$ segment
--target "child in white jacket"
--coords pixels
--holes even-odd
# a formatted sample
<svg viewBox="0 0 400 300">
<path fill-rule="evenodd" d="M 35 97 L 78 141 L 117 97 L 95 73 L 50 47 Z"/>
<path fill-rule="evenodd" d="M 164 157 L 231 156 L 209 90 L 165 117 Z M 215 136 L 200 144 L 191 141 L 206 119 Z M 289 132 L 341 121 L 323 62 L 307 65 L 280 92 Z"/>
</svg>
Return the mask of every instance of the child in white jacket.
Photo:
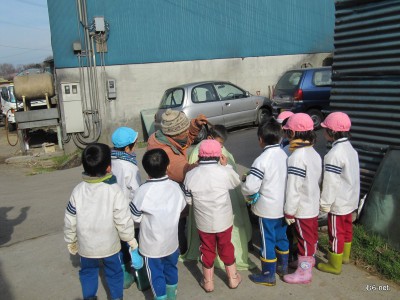
<svg viewBox="0 0 400 300">
<path fill-rule="evenodd" d="M 284 276 L 284 281 L 288 283 L 297 283 L 302 284 L 311 282 L 312 278 L 312 268 L 315 264 L 315 260 L 314 256 L 316 249 L 318 238 L 318 223 L 320 188 L 319 185 L 321 181 L 322 163 L 321 158 L 313 147 L 316 139 L 312 118 L 308 115 L 303 113 L 299 113 L 291 116 L 282 128 L 288 130 L 290 141 L 289 149 L 292 153 L 287 160 L 288 171 L 286 193 L 286 200 L 284 208 L 285 217 L 288 224 L 295 223 L 298 252 L 298 264 L 295 272 Z"/>
<path fill-rule="evenodd" d="M 99 260 L 103 262 L 105 274 L 110 293 L 112 299 L 123 299 L 123 272 L 121 268 L 119 254 L 120 248 L 120 240 L 127 242 L 132 249 L 137 248 L 137 243 L 134 237 L 134 226 L 129 210 L 129 206 L 123 193 L 111 171 L 111 156 L 110 149 L 106 144 L 95 143 L 87 146 L 82 154 L 82 163 L 84 168 L 83 181 L 76 186 L 72 193 L 65 212 L 64 225 L 64 238 L 68 245 L 69 252 L 74 255 L 79 253 L 81 267 L 79 274 L 84 299 L 96 299 L 99 270 Z"/>
<path fill-rule="evenodd" d="M 140 223 L 139 246 L 140 253 L 145 257 L 148 276 L 155 299 L 168 299 L 175 300 L 177 291 L 178 281 L 178 271 L 177 264 L 179 255 L 178 238 L 178 224 L 180 215 L 186 204 L 183 192 L 179 184 L 171 180 L 166 174 L 170 162 L 168 156 L 164 150 L 156 148 L 146 152 L 143 157 L 142 164 L 149 177 L 147 181 L 139 187 L 135 197 L 130 205 L 132 216 L 135 222 Z"/>
<path fill-rule="evenodd" d="M 245 196 L 259 194 L 259 198 L 251 207 L 253 213 L 259 217 L 259 222 L 261 237 L 260 255 L 262 270 L 261 274 L 253 274 L 249 276 L 250 280 L 258 284 L 270 286 L 276 285 L 275 272 L 282 276 L 287 274 L 288 268 L 289 244 L 286 234 L 287 225 L 284 219 L 283 209 L 285 200 L 286 179 L 287 173 L 287 155 L 280 146 L 282 134 L 281 125 L 273 119 L 267 122 L 267 123 L 260 125 L 257 132 L 259 143 L 263 150 L 259 157 L 253 162 L 249 173 L 242 184 L 242 191 Z"/>
<path fill-rule="evenodd" d="M 111 151 L 111 157 L 112 171 L 116 178 L 118 184 L 124 193 L 128 205 L 133 199 L 135 194 L 141 183 L 141 179 L 139 170 L 137 166 L 136 156 L 134 151 L 138 133 L 129 127 L 118 127 L 112 135 L 112 142 L 114 147 Z M 129 247 L 125 242 L 121 241 L 121 250 L 120 254 L 121 260 L 121 264 L 124 274 L 124 289 L 129 288 L 133 283 L 135 279 L 131 267 L 131 260 L 129 252 Z M 139 226 L 135 225 L 137 231 Z M 138 236 L 138 231 L 135 235 Z"/>
<path fill-rule="evenodd" d="M 236 288 L 241 281 L 241 277 L 237 272 L 234 253 L 234 247 L 231 241 L 231 237 L 233 225 L 233 213 L 229 190 L 233 189 L 240 184 L 240 180 L 239 176 L 227 162 L 226 157 L 222 155 L 222 151 L 220 143 L 215 140 L 208 139 L 201 142 L 199 150 L 199 165 L 187 173 L 184 182 L 185 194 L 188 204 L 193 205 L 196 224 L 200 238 L 200 244 L 201 260 L 203 267 L 203 278 L 200 284 L 206 292 L 212 292 L 214 288 L 213 278 L 214 274 L 214 261 L 218 250 L 218 254 L 225 266 L 229 281 L 229 288 Z"/>
<path fill-rule="evenodd" d="M 320 263 L 317 267 L 321 271 L 340 275 L 342 267 L 342 263 L 348 263 L 350 254 L 352 238 L 352 212 L 357 209 L 359 200 L 360 188 L 360 175 L 358 155 L 349 141 L 349 133 L 351 125 L 351 121 L 347 114 L 340 112 L 335 112 L 328 115 L 325 120 L 321 125 L 325 130 L 324 135 L 327 140 L 333 142 L 332 149 L 324 156 L 324 175 L 322 191 L 320 202 L 320 211 L 328 213 L 328 226 L 329 242 L 328 263 Z"/>
</svg>

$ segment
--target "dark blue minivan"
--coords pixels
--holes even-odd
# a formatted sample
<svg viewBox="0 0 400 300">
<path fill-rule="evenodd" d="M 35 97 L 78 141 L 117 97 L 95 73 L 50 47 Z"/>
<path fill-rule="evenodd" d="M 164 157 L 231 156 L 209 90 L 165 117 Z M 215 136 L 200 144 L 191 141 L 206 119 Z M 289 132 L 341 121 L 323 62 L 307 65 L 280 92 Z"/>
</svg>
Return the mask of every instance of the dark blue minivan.
<svg viewBox="0 0 400 300">
<path fill-rule="evenodd" d="M 319 128 L 324 118 L 323 110 L 329 111 L 331 84 L 331 67 L 320 67 L 318 68 L 309 68 L 289 70 L 281 77 L 275 87 L 272 100 L 273 115 L 277 116 L 281 111 L 289 110 L 295 113 L 302 112 L 310 115 L 314 122 L 314 128 Z"/>
</svg>

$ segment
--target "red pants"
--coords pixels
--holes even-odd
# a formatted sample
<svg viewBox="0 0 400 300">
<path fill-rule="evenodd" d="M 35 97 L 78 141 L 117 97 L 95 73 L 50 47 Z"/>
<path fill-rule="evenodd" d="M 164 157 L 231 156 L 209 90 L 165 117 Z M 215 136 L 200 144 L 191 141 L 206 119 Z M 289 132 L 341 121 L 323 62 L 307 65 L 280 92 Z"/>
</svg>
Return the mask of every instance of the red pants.
<svg viewBox="0 0 400 300">
<path fill-rule="evenodd" d="M 213 265 L 217 254 L 216 249 L 218 250 L 218 254 L 220 258 L 225 265 L 231 265 L 235 262 L 234 251 L 234 247 L 231 241 L 232 226 L 226 230 L 222 232 L 216 233 L 208 233 L 198 230 L 199 235 L 200 239 L 200 243 L 201 261 L 206 268 L 211 268 Z"/>
<path fill-rule="evenodd" d="M 317 245 L 318 237 L 318 216 L 313 218 L 303 219 L 296 219 L 295 226 L 296 224 L 296 230 L 298 242 L 298 255 L 303 256 L 312 256 L 315 254 Z"/>
<path fill-rule="evenodd" d="M 339 254 L 343 253 L 344 243 L 351 242 L 352 240 L 352 234 L 353 230 L 352 225 L 352 214 L 342 215 L 336 215 L 329 213 L 328 216 L 328 224 L 329 244 L 331 251 L 335 253 Z"/>
</svg>

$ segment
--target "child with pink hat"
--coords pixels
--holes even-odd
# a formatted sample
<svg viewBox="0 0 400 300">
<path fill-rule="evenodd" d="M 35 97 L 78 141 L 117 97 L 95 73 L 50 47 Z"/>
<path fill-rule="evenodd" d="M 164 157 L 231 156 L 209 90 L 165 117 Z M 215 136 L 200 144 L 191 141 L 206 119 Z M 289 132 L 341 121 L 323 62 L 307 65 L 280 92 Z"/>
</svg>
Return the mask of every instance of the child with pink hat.
<svg viewBox="0 0 400 300">
<path fill-rule="evenodd" d="M 333 112 L 327 116 L 325 120 L 321 125 L 325 129 L 324 136 L 328 141 L 333 142 L 331 150 L 324 156 L 324 171 L 322 191 L 320 202 L 320 211 L 328 213 L 328 226 L 329 242 L 328 263 L 319 263 L 317 267 L 319 270 L 337 275 L 341 273 L 342 263 L 348 263 L 350 258 L 350 254 L 352 238 L 352 212 L 357 209 L 359 200 L 360 190 L 360 174 L 358 154 L 354 149 L 349 141 L 351 122 L 347 114 L 340 112 Z"/>
<path fill-rule="evenodd" d="M 200 284 L 206 292 L 212 292 L 214 289 L 214 263 L 217 253 L 224 264 L 228 277 L 228 283 L 230 288 L 234 289 L 241 283 L 241 277 L 237 272 L 234 253 L 234 247 L 231 241 L 231 237 L 233 225 L 233 211 L 229 191 L 240 185 L 240 179 L 238 174 L 234 170 L 231 165 L 227 164 L 227 159 L 222 154 L 221 144 L 217 140 L 208 139 L 202 141 L 199 148 L 199 166 L 187 172 L 184 182 L 184 190 L 186 199 L 189 205 L 193 205 L 194 213 L 196 224 L 200 238 L 200 247 L 203 278 Z"/>
<path fill-rule="evenodd" d="M 282 128 L 287 130 L 290 141 L 290 150 L 292 153 L 287 162 L 287 172 L 286 201 L 284 207 L 285 219 L 289 225 L 295 222 L 296 235 L 298 242 L 298 259 L 296 272 L 283 276 L 284 281 L 288 283 L 299 284 L 303 284 L 311 282 L 312 278 L 312 268 L 315 264 L 315 260 L 314 256 L 318 239 L 318 226 L 319 202 L 320 190 L 319 185 L 321 181 L 322 163 L 321 158 L 313 147 L 316 140 L 316 136 L 314 130 L 313 121 L 309 115 L 302 113 L 298 113 L 291 116 Z"/>
<path fill-rule="evenodd" d="M 278 115 L 276 119 L 278 123 L 280 123 L 282 127 L 285 125 L 290 116 L 292 116 L 294 113 L 290 111 L 283 111 Z M 281 143 L 280 142 L 281 147 L 287 155 L 288 156 L 290 156 L 291 152 L 289 150 L 289 139 L 287 135 L 287 130 L 283 129 L 283 137 Z"/>
</svg>

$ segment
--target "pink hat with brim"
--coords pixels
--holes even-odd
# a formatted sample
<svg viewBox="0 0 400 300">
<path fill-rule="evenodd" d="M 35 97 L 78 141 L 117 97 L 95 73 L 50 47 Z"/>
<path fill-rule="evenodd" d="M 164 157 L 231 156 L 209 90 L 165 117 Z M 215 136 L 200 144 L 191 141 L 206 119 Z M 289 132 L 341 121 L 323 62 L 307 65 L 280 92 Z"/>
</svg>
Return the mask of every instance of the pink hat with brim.
<svg viewBox="0 0 400 300">
<path fill-rule="evenodd" d="M 200 144 L 199 153 L 199 157 L 220 157 L 222 152 L 221 148 L 221 144 L 218 141 L 210 139 L 205 139 L 207 140 L 203 140 Z"/>
<path fill-rule="evenodd" d="M 284 111 L 282 112 L 278 115 L 276 121 L 277 119 L 277 122 L 281 123 L 286 119 L 293 115 L 294 115 L 294 113 L 290 111 Z"/>
<path fill-rule="evenodd" d="M 329 114 L 321 124 L 322 127 L 330 129 L 333 131 L 340 132 L 345 132 L 350 130 L 351 126 L 351 121 L 348 115 L 342 112 L 334 112 L 330 114 Z"/>
<path fill-rule="evenodd" d="M 291 130 L 295 132 L 302 132 L 309 131 L 314 129 L 314 124 L 311 118 L 308 114 L 302 113 L 296 113 L 289 117 L 289 118 L 286 123 L 282 128 L 287 130 Z"/>
</svg>

